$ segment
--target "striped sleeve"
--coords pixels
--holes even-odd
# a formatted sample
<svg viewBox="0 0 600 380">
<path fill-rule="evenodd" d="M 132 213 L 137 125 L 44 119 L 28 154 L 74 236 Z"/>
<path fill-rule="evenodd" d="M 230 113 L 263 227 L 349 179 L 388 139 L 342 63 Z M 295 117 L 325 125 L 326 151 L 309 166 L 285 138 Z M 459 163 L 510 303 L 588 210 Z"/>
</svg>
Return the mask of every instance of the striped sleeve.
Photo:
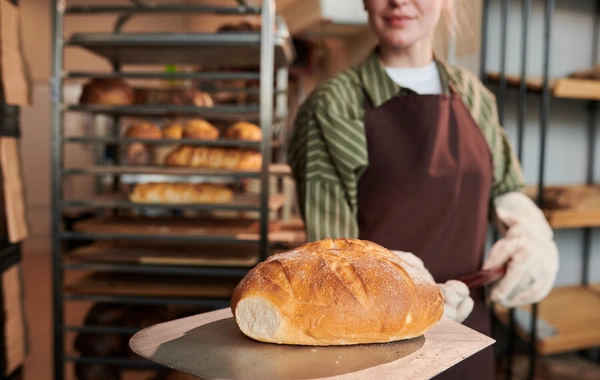
<svg viewBox="0 0 600 380">
<path fill-rule="evenodd" d="M 455 68 L 453 78 L 465 104 L 471 113 L 487 142 L 492 156 L 494 177 L 490 195 L 490 199 L 507 192 L 518 191 L 525 187 L 525 182 L 520 163 L 504 128 L 500 125 L 495 97 L 479 80 L 475 75 L 463 69 Z"/>
<path fill-rule="evenodd" d="M 366 144 L 361 110 L 364 99 L 360 98 L 356 86 L 352 86 L 350 73 L 344 73 L 321 86 L 300 109 L 295 124 L 290 149 L 289 162 L 295 175 L 299 205 L 305 222 L 308 240 L 313 241 L 328 238 L 347 237 L 354 238 L 358 237 L 356 191 L 358 178 L 366 166 L 367 158 Z"/>
</svg>

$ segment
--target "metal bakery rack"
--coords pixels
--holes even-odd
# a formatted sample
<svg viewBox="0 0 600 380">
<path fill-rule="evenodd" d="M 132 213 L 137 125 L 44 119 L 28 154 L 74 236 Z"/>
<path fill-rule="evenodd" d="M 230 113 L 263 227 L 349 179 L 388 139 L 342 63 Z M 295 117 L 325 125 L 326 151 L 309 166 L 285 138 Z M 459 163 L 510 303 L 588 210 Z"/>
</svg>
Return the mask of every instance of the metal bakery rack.
<svg viewBox="0 0 600 380">
<path fill-rule="evenodd" d="M 275 1 L 263 1 L 261 6 L 250 6 L 243 1 L 231 6 L 164 5 L 136 0 L 130 0 L 130 5 L 111 6 L 100 0 L 93 5 L 71 5 L 61 0 L 53 0 L 52 137 L 52 198 L 54 345 L 54 379 L 66 379 L 65 363 L 97 363 L 118 368 L 157 368 L 151 362 L 124 357 L 87 357 L 72 353 L 65 335 L 75 333 L 130 335 L 137 330 L 131 327 L 76 325 L 66 323 L 66 306 L 71 302 L 103 302 L 132 305 L 162 304 L 227 306 L 233 286 L 254 265 L 268 256 L 273 243 L 292 241 L 295 235 L 271 227 L 269 216 L 283 204 L 282 196 L 270 194 L 270 178 L 287 175 L 290 169 L 284 164 L 273 164 L 272 155 L 279 162 L 285 162 L 287 98 L 287 69 L 294 57 L 294 50 L 285 23 L 275 16 Z M 211 141 L 188 141 L 186 145 L 248 148 L 260 150 L 263 158 L 261 169 L 252 171 L 229 171 L 159 166 L 126 166 L 120 156 L 120 147 L 133 143 L 168 146 L 182 143 L 176 140 L 125 139 L 121 137 L 120 122 L 126 116 L 197 116 L 226 121 L 244 120 L 258 122 L 264 135 L 261 143 L 223 139 Z M 241 105 L 217 105 L 211 108 L 176 105 L 158 105 L 102 106 L 65 103 L 64 81 L 87 78 L 109 78 L 167 80 L 260 80 L 259 104 Z M 226 181 L 252 177 L 260 181 L 260 194 L 236 195 L 232 203 L 183 205 L 159 204 L 146 205 L 132 203 L 125 199 L 100 196 L 93 199 L 66 199 L 64 192 L 65 179 L 83 176 L 111 178 L 111 191 L 117 193 L 123 185 L 122 176 L 130 174 L 207 177 Z M 130 19 L 143 14 L 189 14 L 261 16 L 261 32 L 177 33 L 122 33 L 121 29 Z M 243 211 L 258 214 L 258 220 L 242 220 L 230 223 L 216 217 L 209 219 L 186 219 L 180 224 L 171 225 L 160 218 L 121 217 L 119 212 L 125 210 L 146 210 L 205 211 Z M 64 132 L 64 115 L 73 112 L 107 116 L 113 119 L 113 134 L 72 136 Z M 110 166 L 99 162 L 91 166 L 65 167 L 65 145 L 84 144 L 103 147 L 112 154 L 114 161 Z M 73 48 L 84 49 L 106 59 L 113 67 L 112 72 L 65 72 L 64 51 Z M 65 19 L 99 14 L 118 15 L 113 33 L 79 33 L 64 36 Z M 124 70 L 127 65 L 155 67 L 166 64 L 235 67 L 241 71 L 168 72 Z M 104 216 L 75 222 L 65 221 L 65 213 L 73 209 L 91 210 Z M 195 256 L 191 244 L 201 245 L 218 260 Z"/>
</svg>

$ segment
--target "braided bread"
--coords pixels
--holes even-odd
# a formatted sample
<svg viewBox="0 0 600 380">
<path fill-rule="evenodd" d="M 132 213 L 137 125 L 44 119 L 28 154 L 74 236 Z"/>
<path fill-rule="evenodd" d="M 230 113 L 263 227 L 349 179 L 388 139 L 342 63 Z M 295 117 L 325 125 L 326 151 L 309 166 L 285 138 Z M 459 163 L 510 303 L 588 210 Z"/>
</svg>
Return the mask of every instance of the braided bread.
<svg viewBox="0 0 600 380">
<path fill-rule="evenodd" d="M 232 148 L 206 147 L 197 147 L 183 146 L 176 149 L 167 156 L 164 163 L 169 166 L 191 167 L 213 169 L 238 170 L 258 170 L 262 164 L 262 157 L 260 153 L 252 150 Z"/>
<path fill-rule="evenodd" d="M 221 204 L 230 203 L 233 199 L 233 191 L 225 186 L 210 184 L 169 183 L 147 183 L 145 184 L 136 185 L 130 196 L 130 200 L 135 203 L 156 203 L 175 204 L 216 203 Z"/>
<path fill-rule="evenodd" d="M 242 332 L 253 339 L 266 342 L 301 345 L 344 345 L 368 343 L 387 342 L 418 337 L 434 326 L 443 314 L 444 301 L 439 288 L 419 271 L 385 248 L 373 243 L 356 239 L 328 239 L 304 245 L 292 251 L 274 255 L 258 265 L 245 276 L 235 289 L 231 299 L 231 309 Z"/>
</svg>

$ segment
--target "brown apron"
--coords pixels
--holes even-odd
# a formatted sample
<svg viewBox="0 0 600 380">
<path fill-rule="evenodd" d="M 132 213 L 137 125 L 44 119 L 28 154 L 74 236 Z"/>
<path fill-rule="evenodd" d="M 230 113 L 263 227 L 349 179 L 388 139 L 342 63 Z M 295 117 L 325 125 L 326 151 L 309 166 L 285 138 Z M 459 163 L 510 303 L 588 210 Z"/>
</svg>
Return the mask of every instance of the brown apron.
<svg viewBox="0 0 600 380">
<path fill-rule="evenodd" d="M 491 154 L 487 143 L 458 94 L 453 90 L 450 95 L 421 95 L 413 94 L 395 97 L 377 108 L 366 98 L 365 130 L 370 164 L 358 182 L 358 222 L 361 239 L 370 240 L 390 249 L 410 252 L 420 257 L 438 283 L 476 272 L 481 268 L 487 228 L 489 199 L 493 176 Z M 492 379 L 494 375 L 493 349 L 487 349 L 439 375 L 436 379 Z M 470 293 L 475 302 L 474 310 L 464 324 L 486 335 L 490 335 L 490 315 L 486 306 L 483 288 Z"/>
</svg>

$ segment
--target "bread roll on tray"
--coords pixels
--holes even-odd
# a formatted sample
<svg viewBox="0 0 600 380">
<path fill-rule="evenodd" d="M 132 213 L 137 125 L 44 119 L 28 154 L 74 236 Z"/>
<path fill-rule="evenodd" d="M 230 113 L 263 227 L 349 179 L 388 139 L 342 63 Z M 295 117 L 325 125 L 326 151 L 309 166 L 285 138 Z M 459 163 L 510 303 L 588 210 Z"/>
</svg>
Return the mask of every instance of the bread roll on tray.
<svg viewBox="0 0 600 380">
<path fill-rule="evenodd" d="M 304 245 L 294 250 L 274 255 L 258 265 L 245 276 L 235 289 L 231 301 L 231 307 L 237 323 L 242 332 L 253 339 L 265 342 L 299 345 L 345 345 L 388 342 L 419 337 L 434 326 L 442 316 L 444 304 L 442 295 L 437 285 L 429 280 L 417 269 L 409 265 L 390 251 L 372 242 L 355 239 L 327 239 Z"/>
<path fill-rule="evenodd" d="M 164 163 L 169 166 L 191 167 L 211 169 L 240 170 L 259 170 L 262 164 L 262 157 L 260 153 L 252 150 L 232 148 L 204 147 L 197 147 L 183 146 L 176 149 L 167 156 Z"/>
<path fill-rule="evenodd" d="M 122 80 L 113 78 L 114 79 L 94 79 L 84 85 L 80 99 L 80 104 L 103 105 L 130 105 L 134 103 L 134 90 Z"/>
<path fill-rule="evenodd" d="M 255 141 L 260 142 L 262 139 L 262 132 L 261 128 L 254 124 L 247 122 L 238 122 L 229 127 L 226 132 L 226 137 L 231 139 L 235 139 L 249 141 Z"/>
<path fill-rule="evenodd" d="M 193 119 L 188 121 L 183 129 L 182 133 L 182 137 L 188 139 L 211 140 L 215 140 L 219 138 L 219 130 L 215 126 L 208 122 L 204 120 L 200 119 Z"/>
<path fill-rule="evenodd" d="M 233 191 L 227 187 L 222 185 L 206 184 L 172 183 L 148 183 L 144 184 L 136 185 L 130 196 L 130 200 L 135 203 L 155 203 L 176 204 L 215 203 L 220 204 L 231 203 L 233 199 Z"/>
</svg>

